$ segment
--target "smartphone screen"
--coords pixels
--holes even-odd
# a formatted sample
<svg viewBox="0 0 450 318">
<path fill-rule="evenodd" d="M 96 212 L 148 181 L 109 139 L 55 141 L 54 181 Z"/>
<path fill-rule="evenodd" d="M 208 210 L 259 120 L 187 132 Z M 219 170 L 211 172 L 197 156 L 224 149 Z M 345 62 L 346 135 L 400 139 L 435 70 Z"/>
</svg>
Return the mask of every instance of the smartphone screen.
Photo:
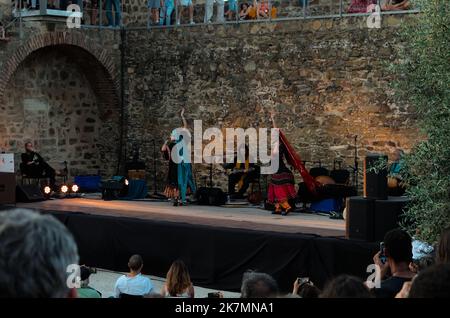
<svg viewBox="0 0 450 318">
<path fill-rule="evenodd" d="M 385 264 L 387 260 L 385 253 L 385 249 L 384 242 L 380 242 L 380 259 L 383 264 Z"/>
</svg>

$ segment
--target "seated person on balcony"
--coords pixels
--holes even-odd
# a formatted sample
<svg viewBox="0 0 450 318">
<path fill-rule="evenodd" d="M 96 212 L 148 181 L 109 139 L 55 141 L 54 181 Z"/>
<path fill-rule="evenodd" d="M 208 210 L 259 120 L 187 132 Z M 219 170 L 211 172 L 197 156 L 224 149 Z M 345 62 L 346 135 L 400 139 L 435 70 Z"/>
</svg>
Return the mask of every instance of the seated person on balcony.
<svg viewBox="0 0 450 318">
<path fill-rule="evenodd" d="M 64 173 L 58 172 L 58 173 L 41 157 L 39 153 L 35 152 L 35 151 L 31 142 L 27 142 L 25 145 L 25 153 L 22 153 L 21 158 L 22 161 L 21 166 L 21 170 L 22 174 L 28 177 L 39 178 L 49 178 L 51 188 L 55 190 L 55 175 L 63 175 L 67 173 L 65 171 Z"/>
<path fill-rule="evenodd" d="M 255 163 L 251 163 L 250 157 L 249 150 L 247 146 L 240 148 L 239 152 L 245 150 L 245 163 L 240 162 L 237 154 L 235 154 L 234 163 L 226 163 L 223 165 L 225 169 L 231 169 L 231 172 L 228 177 L 228 194 L 233 198 L 239 199 L 243 198 L 251 182 L 259 179 L 260 172 L 259 168 Z M 235 188 L 237 184 L 238 190 L 237 194 Z"/>
<path fill-rule="evenodd" d="M 269 5 L 268 1 L 264 0 L 260 2 L 257 1 L 257 0 L 253 0 L 253 6 L 248 7 L 248 19 L 260 19 L 269 18 Z M 271 10 L 270 17 L 272 18 L 276 18 L 277 12 L 277 10 L 273 5 Z"/>
<path fill-rule="evenodd" d="M 410 8 L 410 4 L 409 0 L 382 0 L 381 3 L 381 10 L 384 11 L 394 11 L 407 10 Z"/>
<path fill-rule="evenodd" d="M 254 7 L 250 4 L 246 3 L 242 3 L 240 6 L 239 19 L 242 20 L 248 20 L 252 18 L 249 16 L 250 10 Z"/>
<path fill-rule="evenodd" d="M 377 0 L 352 0 L 352 1 L 347 11 L 347 13 L 367 13 L 367 9 L 370 5 L 375 4 L 377 4 Z"/>
</svg>

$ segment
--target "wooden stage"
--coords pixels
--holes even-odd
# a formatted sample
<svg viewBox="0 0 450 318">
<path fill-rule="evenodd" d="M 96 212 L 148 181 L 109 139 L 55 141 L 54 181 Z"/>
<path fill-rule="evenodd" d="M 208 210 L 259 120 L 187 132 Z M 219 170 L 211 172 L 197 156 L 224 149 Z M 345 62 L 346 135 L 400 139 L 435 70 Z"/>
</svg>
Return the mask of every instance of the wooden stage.
<svg viewBox="0 0 450 318">
<path fill-rule="evenodd" d="M 37 209 L 43 212 L 47 211 L 58 212 L 79 212 L 97 215 L 103 215 L 165 221 L 210 226 L 290 233 L 316 234 L 321 236 L 344 237 L 345 233 L 345 222 L 341 220 L 334 220 L 324 215 L 310 214 L 293 212 L 287 216 L 273 215 L 268 211 L 258 207 L 236 205 L 219 207 L 192 205 L 180 207 L 174 207 L 168 202 L 161 202 L 146 200 L 124 201 L 104 201 L 99 198 L 85 198 L 56 199 L 32 203 L 17 203 L 17 207 Z"/>
</svg>

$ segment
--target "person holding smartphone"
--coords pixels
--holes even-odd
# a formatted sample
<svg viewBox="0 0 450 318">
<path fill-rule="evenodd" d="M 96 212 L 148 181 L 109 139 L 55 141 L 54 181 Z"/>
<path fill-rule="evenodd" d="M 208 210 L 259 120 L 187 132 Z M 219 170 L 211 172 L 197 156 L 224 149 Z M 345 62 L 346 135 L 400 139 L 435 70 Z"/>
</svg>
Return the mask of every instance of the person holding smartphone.
<svg viewBox="0 0 450 318">
<path fill-rule="evenodd" d="M 378 252 L 373 258 L 375 265 L 380 266 L 381 283 L 379 288 L 374 288 L 373 291 L 377 298 L 394 298 L 401 290 L 405 282 L 411 281 L 415 274 L 410 270 L 409 265 L 412 260 L 412 239 L 408 233 L 400 229 L 394 229 L 385 234 L 384 243 L 380 246 L 384 249 Z M 383 261 L 385 256 L 385 261 Z"/>
</svg>

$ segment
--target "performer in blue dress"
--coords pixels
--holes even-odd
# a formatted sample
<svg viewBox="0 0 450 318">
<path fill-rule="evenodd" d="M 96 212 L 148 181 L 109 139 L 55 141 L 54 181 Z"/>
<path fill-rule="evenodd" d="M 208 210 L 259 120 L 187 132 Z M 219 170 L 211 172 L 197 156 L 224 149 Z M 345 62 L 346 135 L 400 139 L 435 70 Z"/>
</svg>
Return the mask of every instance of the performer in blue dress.
<svg viewBox="0 0 450 318">
<path fill-rule="evenodd" d="M 169 165 L 167 183 L 164 193 L 168 198 L 173 200 L 175 206 L 181 206 L 187 204 L 186 196 L 191 193 L 195 193 L 196 187 L 193 176 L 191 163 L 188 162 L 183 151 L 187 147 L 181 147 L 180 143 L 184 143 L 185 141 L 182 135 L 180 135 L 175 129 L 171 134 L 170 139 L 165 142 L 161 150 L 165 159 L 169 161 Z M 177 164 L 172 157 L 172 150 L 175 145 L 179 145 L 178 149 L 180 149 L 178 155 L 180 159 Z M 187 121 L 184 116 L 184 107 L 181 112 L 181 118 L 183 122 L 184 129 L 188 129 Z"/>
</svg>

